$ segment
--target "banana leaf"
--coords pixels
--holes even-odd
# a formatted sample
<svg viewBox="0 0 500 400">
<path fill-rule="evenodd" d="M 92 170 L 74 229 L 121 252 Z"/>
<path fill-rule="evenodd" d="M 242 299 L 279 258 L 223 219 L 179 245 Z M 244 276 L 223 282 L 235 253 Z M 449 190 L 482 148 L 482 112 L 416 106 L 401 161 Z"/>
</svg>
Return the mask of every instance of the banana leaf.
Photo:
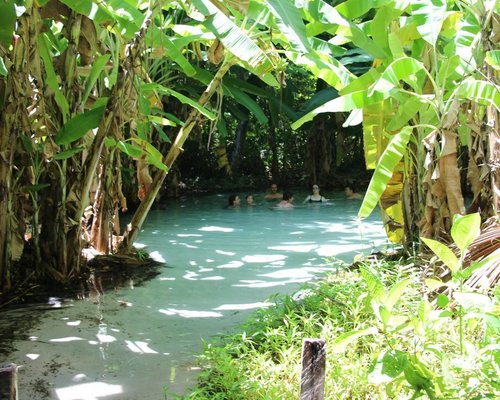
<svg viewBox="0 0 500 400">
<path fill-rule="evenodd" d="M 369 216 L 373 211 L 386 188 L 389 181 L 393 175 L 395 168 L 404 156 L 406 149 L 412 133 L 412 127 L 404 127 L 400 132 L 394 135 L 382 154 L 371 180 L 362 204 L 358 213 L 358 217 L 365 218 Z"/>
</svg>

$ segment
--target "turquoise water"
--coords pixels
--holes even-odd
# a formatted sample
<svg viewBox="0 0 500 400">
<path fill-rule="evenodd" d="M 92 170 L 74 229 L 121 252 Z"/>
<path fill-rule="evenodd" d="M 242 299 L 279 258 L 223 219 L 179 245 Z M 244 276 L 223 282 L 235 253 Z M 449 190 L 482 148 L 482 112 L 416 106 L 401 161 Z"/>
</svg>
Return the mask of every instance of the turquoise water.
<svg viewBox="0 0 500 400">
<path fill-rule="evenodd" d="M 19 374 L 20 398 L 69 400 L 84 399 L 161 399 L 165 385 L 170 392 L 181 393 L 194 382 L 197 372 L 195 356 L 202 350 L 201 339 L 207 340 L 215 334 L 232 332 L 252 311 L 270 304 L 268 297 L 275 293 L 293 293 L 304 282 L 315 279 L 332 268 L 324 258 L 333 257 L 349 262 L 358 253 L 369 254 L 374 247 L 384 246 L 385 238 L 378 213 L 359 224 L 355 218 L 360 202 L 344 200 L 341 194 L 333 195 L 333 203 L 318 205 L 302 205 L 297 201 L 306 197 L 305 193 L 295 195 L 297 206 L 292 210 L 273 209 L 273 203 L 261 203 L 254 207 L 242 206 L 238 209 L 224 209 L 227 195 L 214 195 L 170 201 L 164 209 L 151 211 L 143 227 L 138 241 L 154 256 L 166 263 L 159 276 L 138 287 L 131 281 L 122 289 L 105 293 L 90 293 L 81 300 L 51 300 L 51 310 L 44 313 L 32 331 L 25 333 L 28 339 L 15 342 L 16 350 L 6 361 L 22 365 Z"/>
</svg>

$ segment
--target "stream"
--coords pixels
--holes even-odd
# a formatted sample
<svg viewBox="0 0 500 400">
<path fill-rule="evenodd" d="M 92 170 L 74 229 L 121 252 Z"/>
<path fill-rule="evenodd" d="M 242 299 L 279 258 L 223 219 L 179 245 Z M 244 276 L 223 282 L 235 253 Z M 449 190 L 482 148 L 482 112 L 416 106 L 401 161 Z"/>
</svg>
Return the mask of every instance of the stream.
<svg viewBox="0 0 500 400">
<path fill-rule="evenodd" d="M 367 254 L 387 243 L 378 211 L 360 223 L 355 219 L 361 201 L 345 200 L 342 193 L 328 193 L 333 200 L 327 204 L 313 205 L 299 203 L 308 193 L 300 193 L 295 196 L 296 208 L 289 210 L 273 209 L 273 203 L 263 202 L 261 194 L 256 196 L 257 205 L 253 207 L 242 206 L 238 209 L 223 209 L 228 199 L 226 194 L 182 198 L 170 201 L 160 209 L 151 210 L 137 241 L 144 246 L 146 251 L 165 264 L 153 278 L 139 284 L 131 277 L 112 290 L 102 291 L 97 280 L 85 294 L 71 298 L 49 297 L 42 303 L 2 310 L 0 314 L 0 338 L 8 330 L 13 341 L 9 350 L 0 348 L 1 364 L 10 362 L 18 364 L 19 399 L 96 400 L 163 399 L 165 392 L 181 394 L 190 386 L 195 384 L 199 369 L 195 358 L 202 352 L 202 339 L 206 341 L 219 334 L 233 332 L 255 310 L 272 304 L 271 296 L 276 293 L 294 293 L 305 282 L 321 277 L 327 271 L 333 271 L 329 257 L 349 262 L 359 253 Z"/>
</svg>

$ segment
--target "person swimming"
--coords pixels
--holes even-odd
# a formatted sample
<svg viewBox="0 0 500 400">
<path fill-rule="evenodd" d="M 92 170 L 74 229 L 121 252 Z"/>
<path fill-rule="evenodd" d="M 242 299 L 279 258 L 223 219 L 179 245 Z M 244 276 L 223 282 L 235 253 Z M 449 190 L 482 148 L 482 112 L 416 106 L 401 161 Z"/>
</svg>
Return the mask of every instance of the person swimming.
<svg viewBox="0 0 500 400">
<path fill-rule="evenodd" d="M 280 200 L 284 197 L 283 196 L 282 194 L 278 192 L 278 189 L 277 184 L 273 183 L 270 188 L 270 192 L 265 195 L 264 198 L 266 200 Z"/>
<path fill-rule="evenodd" d="M 240 206 L 240 198 L 239 196 L 235 194 L 231 194 L 228 198 L 228 203 L 227 208 L 235 208 Z"/>
<path fill-rule="evenodd" d="M 308 195 L 304 201 L 304 203 L 320 203 L 327 202 L 328 200 L 320 194 L 320 189 L 318 185 L 313 185 L 312 188 L 312 194 Z"/>
<path fill-rule="evenodd" d="M 293 194 L 290 192 L 284 192 L 283 195 L 283 200 L 277 204 L 277 207 L 280 208 L 293 208 Z"/>
<path fill-rule="evenodd" d="M 347 186 L 346 186 L 344 191 L 347 199 L 350 199 L 359 200 L 363 199 L 363 195 L 354 191 L 351 187 Z"/>
<path fill-rule="evenodd" d="M 256 205 L 254 201 L 254 198 L 252 194 L 248 194 L 245 199 L 246 199 L 246 204 L 249 206 L 254 206 Z"/>
</svg>

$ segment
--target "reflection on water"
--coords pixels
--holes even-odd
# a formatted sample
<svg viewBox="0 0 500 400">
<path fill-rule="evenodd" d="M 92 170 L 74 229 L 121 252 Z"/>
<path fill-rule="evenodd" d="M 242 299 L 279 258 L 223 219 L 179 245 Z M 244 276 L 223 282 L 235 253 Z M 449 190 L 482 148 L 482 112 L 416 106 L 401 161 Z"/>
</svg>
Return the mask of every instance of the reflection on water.
<svg viewBox="0 0 500 400">
<path fill-rule="evenodd" d="M 360 202 L 349 202 L 339 198 L 333 204 L 300 206 L 290 211 L 275 210 L 264 204 L 249 208 L 223 209 L 227 197 L 221 195 L 182 200 L 170 203 L 166 209 L 151 211 L 138 240 L 160 260 L 164 260 L 169 268 L 163 268 L 160 275 L 140 287 L 131 281 L 120 290 L 104 292 L 98 278 L 91 282 L 91 291 L 77 300 L 51 299 L 50 311 L 44 311 L 39 317 L 39 322 L 28 331 L 16 333 L 15 351 L 4 360 L 22 365 L 19 376 L 21 398 L 40 399 L 160 399 L 165 384 L 169 391 L 181 393 L 196 375 L 195 357 L 201 350 L 201 339 L 232 330 L 254 310 L 271 305 L 266 299 L 276 292 L 291 293 L 302 283 L 315 278 L 331 268 L 324 257 L 334 257 L 348 262 L 359 252 L 368 253 L 386 240 L 381 225 L 376 216 L 360 224 L 354 219 Z M 24 319 L 31 318 L 31 309 L 4 312 L 0 318 L 2 324 L 20 313 Z"/>
</svg>

